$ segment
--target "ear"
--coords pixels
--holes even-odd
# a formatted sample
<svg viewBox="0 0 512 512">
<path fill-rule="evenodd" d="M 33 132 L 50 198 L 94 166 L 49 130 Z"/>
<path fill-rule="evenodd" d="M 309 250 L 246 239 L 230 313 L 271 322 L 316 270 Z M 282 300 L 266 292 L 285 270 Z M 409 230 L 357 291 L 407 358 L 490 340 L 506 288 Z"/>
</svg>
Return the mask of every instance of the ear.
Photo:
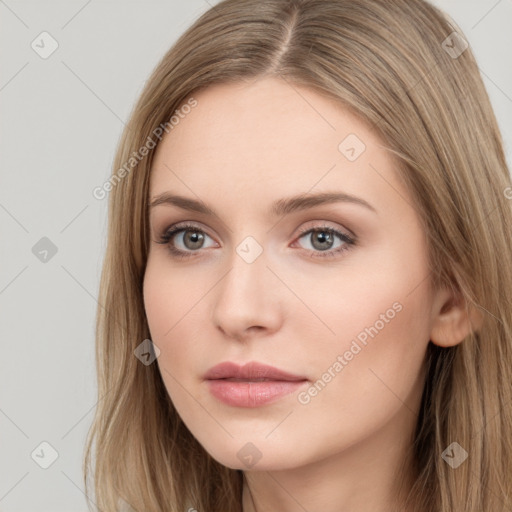
<svg viewBox="0 0 512 512">
<path fill-rule="evenodd" d="M 436 345 L 443 347 L 449 347 L 454 346 L 462 342 L 466 336 L 473 331 L 477 331 L 481 328 L 483 321 L 483 313 L 467 303 L 460 292 L 448 288 L 444 288 L 437 291 L 433 303 L 432 317 L 430 340 Z"/>
</svg>

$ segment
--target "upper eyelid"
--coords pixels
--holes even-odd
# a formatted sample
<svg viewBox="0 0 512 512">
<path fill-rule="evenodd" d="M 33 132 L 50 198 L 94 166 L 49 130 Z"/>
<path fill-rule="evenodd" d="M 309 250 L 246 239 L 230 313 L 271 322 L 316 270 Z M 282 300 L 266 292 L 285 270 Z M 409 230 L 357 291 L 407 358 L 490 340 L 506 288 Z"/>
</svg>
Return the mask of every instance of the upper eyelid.
<svg viewBox="0 0 512 512">
<path fill-rule="evenodd" d="M 311 225 L 308 227 L 301 227 L 295 230 L 299 229 L 299 233 L 295 235 L 295 239 L 299 239 L 306 235 L 309 231 L 313 231 L 319 229 L 331 229 L 355 241 L 357 237 L 352 231 L 345 227 L 335 227 L 329 224 L 333 221 L 319 220 L 312 220 L 302 224 L 306 224 L 310 222 L 315 222 L 319 225 Z M 167 227 L 162 233 L 164 235 L 170 231 L 174 231 L 173 236 L 182 231 L 196 229 L 203 232 L 212 239 L 216 239 L 208 231 L 208 229 L 198 225 L 193 221 L 180 221 L 182 222 L 177 222 Z"/>
<path fill-rule="evenodd" d="M 204 233 L 213 239 L 214 237 L 209 234 L 209 230 L 201 226 L 197 226 L 192 222 L 182 221 L 184 222 L 178 222 L 171 225 L 164 229 L 163 233 L 164 235 L 171 230 L 177 232 L 195 229 Z"/>
</svg>

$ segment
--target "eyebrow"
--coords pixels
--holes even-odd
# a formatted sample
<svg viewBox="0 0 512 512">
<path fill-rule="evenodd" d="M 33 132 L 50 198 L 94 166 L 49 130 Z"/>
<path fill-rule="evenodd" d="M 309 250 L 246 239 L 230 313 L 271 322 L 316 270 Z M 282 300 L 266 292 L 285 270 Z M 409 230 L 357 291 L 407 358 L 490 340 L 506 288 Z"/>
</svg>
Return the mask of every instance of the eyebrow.
<svg viewBox="0 0 512 512">
<path fill-rule="evenodd" d="M 270 212 L 275 216 L 280 216 L 289 214 L 295 212 L 305 210 L 321 205 L 342 202 L 360 205 L 376 213 L 378 212 L 373 206 L 363 199 L 352 195 L 340 192 L 324 192 L 326 193 L 308 194 L 304 194 L 278 200 L 273 203 Z M 160 205 L 174 205 L 184 210 L 191 211 L 207 215 L 217 216 L 217 213 L 203 202 L 193 199 L 177 195 L 174 195 L 169 192 L 165 192 L 153 198 L 149 206 L 153 208 Z"/>
</svg>

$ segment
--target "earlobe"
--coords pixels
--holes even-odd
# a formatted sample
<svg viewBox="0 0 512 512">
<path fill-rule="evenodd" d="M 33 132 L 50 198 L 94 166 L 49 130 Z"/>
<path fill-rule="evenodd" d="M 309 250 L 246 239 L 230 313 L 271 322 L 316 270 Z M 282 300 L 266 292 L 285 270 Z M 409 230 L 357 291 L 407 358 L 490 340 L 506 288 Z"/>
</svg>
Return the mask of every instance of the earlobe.
<svg viewBox="0 0 512 512">
<path fill-rule="evenodd" d="M 475 332 L 481 328 L 483 321 L 483 313 L 472 306 L 467 304 L 460 293 L 456 293 L 450 290 L 446 289 L 439 293 L 438 302 L 442 305 L 434 311 L 434 316 L 431 327 L 430 340 L 436 345 L 443 347 L 449 347 L 454 346 L 462 342 L 472 331 Z"/>
</svg>

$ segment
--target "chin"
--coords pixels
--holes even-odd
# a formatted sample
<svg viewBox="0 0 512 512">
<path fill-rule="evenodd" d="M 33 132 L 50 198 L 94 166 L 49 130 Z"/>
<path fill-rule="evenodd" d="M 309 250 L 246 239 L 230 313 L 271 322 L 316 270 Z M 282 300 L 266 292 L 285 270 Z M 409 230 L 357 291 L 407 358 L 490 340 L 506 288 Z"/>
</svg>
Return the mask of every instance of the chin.
<svg viewBox="0 0 512 512">
<path fill-rule="evenodd" d="M 293 459 L 293 449 L 291 452 L 287 450 L 279 443 L 279 448 L 274 446 L 269 446 L 269 442 L 247 441 L 239 441 L 231 438 L 228 446 L 226 446 L 204 447 L 211 457 L 221 464 L 231 469 L 247 471 L 256 470 L 254 471 L 280 470 L 289 469 L 296 466 L 300 462 Z"/>
</svg>

